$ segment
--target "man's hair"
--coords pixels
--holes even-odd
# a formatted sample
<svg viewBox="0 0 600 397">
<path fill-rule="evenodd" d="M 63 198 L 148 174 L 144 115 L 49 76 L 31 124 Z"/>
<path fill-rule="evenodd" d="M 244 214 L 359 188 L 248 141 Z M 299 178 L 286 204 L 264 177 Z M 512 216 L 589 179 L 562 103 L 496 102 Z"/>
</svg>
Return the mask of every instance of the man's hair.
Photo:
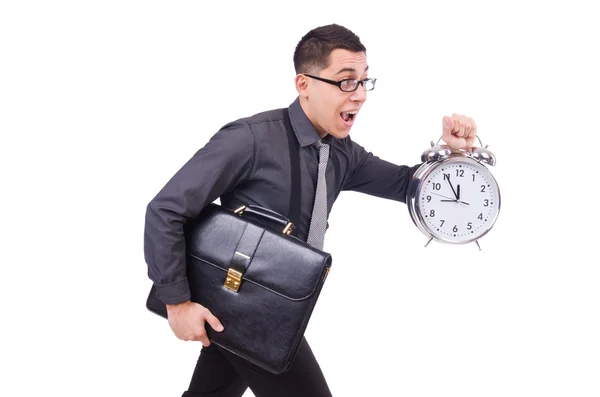
<svg viewBox="0 0 600 397">
<path fill-rule="evenodd" d="M 361 42 L 358 36 L 348 29 L 342 26 L 335 24 L 318 27 L 305 34 L 296 47 L 294 54 L 294 66 L 297 74 L 302 73 L 306 73 L 316 70 L 321 70 L 328 67 L 329 56 L 334 49 L 343 49 L 355 52 L 366 52 L 366 48 Z"/>
</svg>

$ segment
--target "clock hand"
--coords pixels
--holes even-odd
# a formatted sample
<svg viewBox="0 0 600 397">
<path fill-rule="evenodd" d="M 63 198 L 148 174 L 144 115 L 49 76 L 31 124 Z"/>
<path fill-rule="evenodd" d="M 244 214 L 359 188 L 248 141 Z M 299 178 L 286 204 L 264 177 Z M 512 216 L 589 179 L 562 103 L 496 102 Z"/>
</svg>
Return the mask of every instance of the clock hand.
<svg viewBox="0 0 600 397">
<path fill-rule="evenodd" d="M 469 203 L 459 200 L 451 199 L 447 200 L 439 200 L 442 202 L 455 202 L 464 204 L 469 205 L 470 205 Z"/>
<path fill-rule="evenodd" d="M 456 199 L 458 200 L 458 196 L 450 180 L 450 177 L 446 178 L 446 174 L 445 176 L 445 179 L 447 179 L 449 183 L 453 193 Z"/>
<path fill-rule="evenodd" d="M 436 195 L 437 195 L 441 197 L 443 197 L 447 199 L 451 199 L 452 202 L 453 201 L 457 201 L 454 199 L 452 199 L 450 197 L 443 195 L 432 192 L 430 193 Z"/>
<path fill-rule="evenodd" d="M 458 183 L 457 188 L 457 202 L 464 203 L 462 204 L 470 205 L 470 204 L 464 201 L 461 201 L 460 198 L 460 186 Z"/>
</svg>

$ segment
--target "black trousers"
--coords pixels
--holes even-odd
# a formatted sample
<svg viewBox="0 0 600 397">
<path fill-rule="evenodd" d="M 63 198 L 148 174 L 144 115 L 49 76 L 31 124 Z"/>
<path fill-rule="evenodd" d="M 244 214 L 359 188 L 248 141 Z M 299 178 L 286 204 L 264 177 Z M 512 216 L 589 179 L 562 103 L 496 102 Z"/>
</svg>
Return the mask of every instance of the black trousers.
<svg viewBox="0 0 600 397">
<path fill-rule="evenodd" d="M 315 358 L 307 341 L 303 338 L 294 361 L 289 371 L 279 375 L 269 373 L 239 357 L 212 344 L 208 347 L 203 347 L 192 376 L 188 390 L 184 392 L 182 397 L 241 397 L 249 386 L 256 397 L 331 397 L 331 393 L 320 367 Z"/>
</svg>

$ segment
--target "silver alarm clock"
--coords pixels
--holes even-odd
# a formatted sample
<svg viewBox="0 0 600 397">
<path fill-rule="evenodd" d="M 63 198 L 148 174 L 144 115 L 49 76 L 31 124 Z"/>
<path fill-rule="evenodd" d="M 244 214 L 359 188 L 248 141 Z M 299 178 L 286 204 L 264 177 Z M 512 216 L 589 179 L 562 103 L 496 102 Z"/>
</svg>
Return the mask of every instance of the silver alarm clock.
<svg viewBox="0 0 600 397">
<path fill-rule="evenodd" d="M 497 159 L 477 137 L 481 146 L 468 150 L 457 150 L 445 145 L 431 143 L 431 147 L 424 151 L 421 158 L 423 162 L 413 176 L 407 196 L 407 204 L 411 218 L 415 224 L 428 238 L 425 248 L 433 240 L 443 243 L 460 244 L 475 242 L 481 251 L 478 240 L 490 231 L 499 215 L 501 199 L 498 183 L 488 168 L 495 165 Z"/>
</svg>

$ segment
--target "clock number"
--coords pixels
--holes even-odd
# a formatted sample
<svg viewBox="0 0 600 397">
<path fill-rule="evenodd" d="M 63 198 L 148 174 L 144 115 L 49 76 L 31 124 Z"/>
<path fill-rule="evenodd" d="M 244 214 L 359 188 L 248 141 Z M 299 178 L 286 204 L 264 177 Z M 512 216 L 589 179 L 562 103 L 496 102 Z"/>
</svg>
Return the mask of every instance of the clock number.
<svg viewBox="0 0 600 397">
<path fill-rule="evenodd" d="M 467 230 L 471 230 L 472 228 L 472 222 L 468 222 L 467 226 Z"/>
<path fill-rule="evenodd" d="M 456 171 L 457 177 L 464 177 L 464 170 L 460 169 L 457 169 Z"/>
<path fill-rule="evenodd" d="M 431 200 L 431 196 L 429 195 L 426 197 L 427 199 L 428 204 Z"/>
<path fill-rule="evenodd" d="M 436 190 L 441 190 L 441 184 L 439 183 L 433 183 L 433 189 Z"/>
<path fill-rule="evenodd" d="M 455 225 L 452 230 L 454 231 L 452 232 L 457 232 L 458 230 L 457 225 Z"/>
<path fill-rule="evenodd" d="M 446 220 L 441 220 L 440 223 L 441 221 L 440 227 L 442 227 L 445 221 Z"/>
<path fill-rule="evenodd" d="M 448 173 L 449 174 L 444 173 L 443 176 L 444 174 L 444 180 L 450 180 L 450 174 Z"/>
<path fill-rule="evenodd" d="M 480 215 L 478 217 L 479 220 L 482 220 L 483 218 L 482 213 L 480 213 Z"/>
<path fill-rule="evenodd" d="M 485 185 L 481 185 L 481 192 L 485 192 L 485 188 L 486 186 Z"/>
<path fill-rule="evenodd" d="M 430 216 L 433 217 L 435 217 L 435 211 L 433 210 L 430 211 Z"/>
<path fill-rule="evenodd" d="M 490 206 L 489 205 L 489 201 L 490 200 L 486 199 L 484 201 L 484 207 Z"/>
<path fill-rule="evenodd" d="M 475 181 L 475 174 L 472 174 L 473 181 Z"/>
</svg>

